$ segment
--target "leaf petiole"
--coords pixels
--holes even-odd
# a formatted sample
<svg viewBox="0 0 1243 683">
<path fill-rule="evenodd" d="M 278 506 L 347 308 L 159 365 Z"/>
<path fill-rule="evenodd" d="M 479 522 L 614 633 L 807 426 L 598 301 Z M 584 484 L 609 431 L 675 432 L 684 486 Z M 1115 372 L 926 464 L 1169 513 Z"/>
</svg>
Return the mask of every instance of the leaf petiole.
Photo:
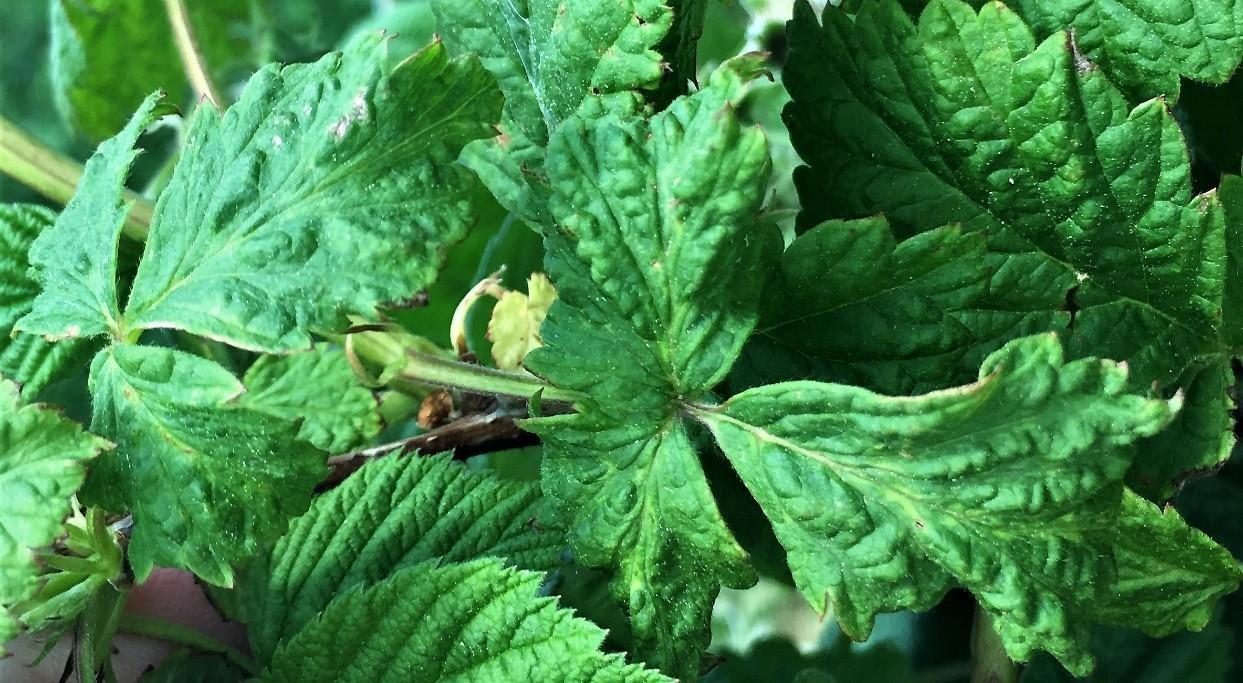
<svg viewBox="0 0 1243 683">
<path fill-rule="evenodd" d="M 584 396 L 577 392 L 556 388 L 531 375 L 493 369 L 431 355 L 408 349 L 396 335 L 381 331 L 356 332 L 347 336 L 349 348 L 360 358 L 384 368 L 387 383 L 410 382 L 456 389 L 478 393 L 529 399 L 542 390 L 542 399 L 572 403 L 583 400 Z"/>
<path fill-rule="evenodd" d="M 82 166 L 71 159 L 48 148 L 0 115 L 0 172 L 29 187 L 54 202 L 65 204 L 73 197 L 83 172 Z M 154 210 L 153 205 L 132 191 L 126 190 L 123 199 L 132 204 L 124 226 L 124 234 L 136 240 L 145 240 L 151 224 Z"/>
<path fill-rule="evenodd" d="M 231 664 L 253 676 L 259 673 L 258 663 L 236 649 L 197 630 L 156 618 L 132 614 L 123 614 L 120 618 L 117 629 L 118 632 L 156 639 L 190 648 L 202 652 L 220 654 Z"/>
<path fill-rule="evenodd" d="M 164 0 L 168 18 L 188 81 L 195 93 L 209 102 L 218 110 L 225 104 L 208 70 L 197 42 L 184 0 Z"/>
</svg>

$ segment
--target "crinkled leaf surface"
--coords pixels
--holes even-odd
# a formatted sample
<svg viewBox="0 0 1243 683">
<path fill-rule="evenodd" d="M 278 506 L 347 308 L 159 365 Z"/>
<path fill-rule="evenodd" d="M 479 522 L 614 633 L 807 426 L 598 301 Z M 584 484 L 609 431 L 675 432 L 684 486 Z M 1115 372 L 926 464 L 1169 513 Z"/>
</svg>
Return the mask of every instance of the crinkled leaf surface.
<svg viewBox="0 0 1243 683">
<path fill-rule="evenodd" d="M 0 648 L 18 633 L 18 622 L 7 611 L 35 594 L 39 572 L 32 550 L 51 544 L 62 531 L 64 519 L 70 510 L 70 500 L 86 477 L 85 463 L 110 445 L 106 442 L 84 432 L 78 425 L 43 407 L 21 405 L 18 386 L 0 378 L 0 499 L 4 513 L 0 518 Z"/>
<path fill-rule="evenodd" d="M 827 218 L 856 218 L 883 212 L 903 237 L 957 222 L 965 232 L 983 232 L 993 270 L 984 307 L 1002 316 L 1031 311 L 1056 324 L 1070 292 L 1076 312 L 1067 333 L 1067 349 L 1073 357 L 1097 356 L 1129 361 L 1133 386 L 1147 390 L 1155 384 L 1168 395 L 1193 360 L 1220 356 L 1225 351 L 1220 332 L 1226 258 L 1223 209 L 1215 194 L 1192 196 L 1186 143 L 1164 102 L 1155 99 L 1130 110 L 1124 98 L 1063 32 L 1038 44 L 1016 14 L 993 2 L 977 13 L 960 0 L 932 0 L 915 24 L 894 0 L 864 3 L 855 18 L 829 6 L 820 24 L 806 2 L 800 2 L 790 29 L 791 53 L 785 77 L 794 101 L 785 112 L 794 143 L 808 164 L 795 177 L 805 206 L 799 221 L 808 228 Z"/>
<path fill-rule="evenodd" d="M 1041 335 L 1012 342 L 985 360 L 977 383 L 916 397 L 888 398 L 854 387 L 795 381 L 750 390 L 700 414 L 771 521 L 786 550 L 796 584 L 814 606 L 833 613 L 847 635 L 866 638 L 877 612 L 930 608 L 953 584 L 968 587 L 994 619 L 1010 657 L 1024 662 L 1037 650 L 1047 650 L 1080 676 L 1092 667 L 1085 641 L 1091 622 L 1125 625 L 1160 635 L 1185 627 L 1203 628 L 1217 598 L 1238 588 L 1241 569 L 1229 553 L 1184 523 L 1173 511 L 1163 512 L 1123 488 L 1122 481 L 1132 458 L 1129 443 L 1157 432 L 1170 421 L 1178 404 L 1128 394 L 1125 366 L 1088 358 L 1066 363 L 1055 335 Z"/>
<path fill-rule="evenodd" d="M 92 364 L 90 383 L 94 402 L 93 429 L 117 442 L 118 448 L 96 463 L 87 486 L 92 497 L 111 510 L 129 509 L 135 521 L 128 556 L 137 578 L 144 581 L 155 565 L 183 568 L 216 585 L 232 586 L 233 565 L 249 557 L 285 530 L 288 519 L 306 510 L 312 490 L 325 473 L 322 453 L 296 440 L 294 423 L 234 403 L 245 389 L 227 370 L 208 360 L 166 348 L 117 344 L 101 351 Z"/>
<path fill-rule="evenodd" d="M 80 130 L 95 140 L 107 138 L 118 132 L 147 95 L 158 88 L 166 91 L 173 102 L 184 105 L 192 97 L 162 0 L 50 0 L 50 40 L 53 84 L 61 111 Z M 261 27 L 254 19 L 251 0 L 216 0 L 185 3 L 190 22 L 194 26 L 197 47 L 221 86 L 229 85 L 236 65 L 253 68 L 259 60 Z"/>
<path fill-rule="evenodd" d="M 707 616 L 720 584 L 743 587 L 753 580 L 744 555 L 721 520 L 688 433 L 677 415 L 676 401 L 703 394 L 724 377 L 754 324 L 765 255 L 778 236 L 756 219 L 768 175 L 767 149 L 761 131 L 742 128 L 731 110 L 758 62 L 748 58 L 721 66 L 710 86 L 650 119 L 616 114 L 567 120 L 549 146 L 548 169 L 554 190 L 551 205 L 557 228 L 546 237 L 547 265 L 559 295 L 540 331 L 546 346 L 528 356 L 527 367 L 559 387 L 575 389 L 589 397 L 580 412 L 525 423 L 544 438 L 543 488 L 570 530 L 571 545 L 581 564 L 618 566 L 613 592 L 627 605 L 646 659 L 687 678 L 697 674 L 699 655 L 707 643 Z"/>
<path fill-rule="evenodd" d="M 993 280 L 1008 279 L 1013 287 L 1024 287 L 1039 274 L 999 273 L 1002 262 L 988 257 L 985 235 L 951 226 L 925 232 L 898 243 L 883 217 L 848 221 L 827 221 L 800 236 L 786 251 L 767 282 L 760 323 L 733 375 L 733 380 L 746 386 L 809 377 L 856 385 L 891 394 L 912 394 L 952 385 L 973 374 L 985 356 L 1006 340 L 1052 326 L 1059 315 L 996 310 L 989 301 Z"/>
<path fill-rule="evenodd" d="M 1234 419 L 1235 402 L 1233 398 L 1236 382 L 1229 358 L 1220 358 L 1188 369 L 1179 383 L 1183 388 L 1184 406 L 1171 425 L 1153 437 L 1139 442 L 1135 461 L 1127 478 L 1128 486 L 1153 501 L 1168 501 L 1187 480 L 1213 473 L 1229 459 L 1236 443 Z"/>
<path fill-rule="evenodd" d="M 23 395 L 29 398 L 38 394 L 42 388 L 75 360 L 81 359 L 84 343 L 68 340 L 53 344 L 35 335 L 13 332 L 13 327 L 22 316 L 29 312 L 39 291 L 39 285 L 28 274 L 29 264 L 27 256 L 31 245 L 42 230 L 49 229 L 55 220 L 55 213 L 35 205 L 0 205 L 0 374 L 18 382 L 22 387 Z"/>
<path fill-rule="evenodd" d="M 110 333 L 117 336 L 121 329 L 117 285 L 117 249 L 121 231 L 130 209 L 123 199 L 126 179 L 136 154 L 134 146 L 145 128 L 153 121 L 160 101 L 158 95 L 150 95 L 122 131 L 101 145 L 87 162 L 75 194 L 50 229 L 43 230 L 32 245 L 28 255 L 34 277 L 42 288 L 30 311 L 16 323 L 17 330 L 55 339 L 90 337 Z"/>
<path fill-rule="evenodd" d="M 487 556 L 503 558 L 523 568 L 542 570 L 556 567 L 565 541 L 562 534 L 535 524 L 543 505 L 538 487 L 530 483 L 500 480 L 492 474 L 470 471 L 447 455 L 429 457 L 392 455 L 369 464 L 336 489 L 316 499 L 308 512 L 293 523 L 287 534 L 248 568 L 240 595 L 252 644 L 262 660 L 268 658 L 278 645 L 314 619 L 334 598 L 357 586 L 372 586 L 401 570 L 430 560 L 463 562 Z"/>
<path fill-rule="evenodd" d="M 272 682 L 415 683 L 426 681 L 551 681 L 617 683 L 670 681 L 659 673 L 626 664 L 620 655 L 599 652 L 605 631 L 557 606 L 555 599 L 537 596 L 543 578 L 538 573 L 507 568 L 495 559 L 438 567 L 428 564 L 409 568 L 372 587 L 347 592 L 277 651 L 261 680 Z"/>
<path fill-rule="evenodd" d="M 476 53 L 496 76 L 507 99 L 499 137 L 469 145 L 462 160 L 476 172 L 505 208 L 532 222 L 543 225 L 548 219 L 548 181 L 543 158 L 551 133 L 590 96 L 630 101 L 636 89 L 656 88 L 664 75 L 661 55 L 656 49 L 673 24 L 673 13 L 659 0 L 434 0 L 440 28 L 454 49 Z"/>
<path fill-rule="evenodd" d="M 1104 68 L 1111 80 L 1140 99 L 1164 95 L 1175 101 L 1180 94 L 1180 77 L 1222 84 L 1234 73 L 1243 57 L 1243 4 L 1232 0 L 1013 0 L 1013 6 L 1041 36 L 1045 36 L 1067 28 L 1074 29 L 1079 50 Z"/>
<path fill-rule="evenodd" d="M 282 356 L 263 356 L 248 369 L 242 381 L 247 391 L 240 398 L 240 405 L 287 420 L 301 420 L 298 438 L 330 453 L 340 453 L 369 441 L 379 433 L 381 427 L 377 403 L 371 391 L 360 384 L 343 350 L 326 344 L 318 344 L 311 351 Z"/>
<path fill-rule="evenodd" d="M 178 328 L 247 349 L 275 352 L 310 348 L 309 328 L 340 328 L 348 313 L 374 317 L 376 306 L 410 297 L 433 280 L 447 247 L 461 238 L 472 221 L 469 173 L 453 163 L 466 142 L 488 135 L 499 115 L 500 97 L 491 75 L 474 59 L 450 60 L 441 44 L 433 44 L 389 71 L 380 38 L 355 42 L 345 53 L 333 53 L 312 64 L 265 68 L 252 78 L 238 102 L 222 115 L 203 106 L 188 127 L 186 146 L 169 185 L 160 196 L 145 254 L 137 272 L 124 319 L 128 330 Z"/>
</svg>

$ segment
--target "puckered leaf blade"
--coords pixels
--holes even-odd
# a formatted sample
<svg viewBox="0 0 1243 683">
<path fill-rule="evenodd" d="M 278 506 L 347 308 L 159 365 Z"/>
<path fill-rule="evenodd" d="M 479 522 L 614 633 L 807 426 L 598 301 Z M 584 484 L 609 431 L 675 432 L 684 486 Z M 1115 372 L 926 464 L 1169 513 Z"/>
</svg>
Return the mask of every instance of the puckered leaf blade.
<svg viewBox="0 0 1243 683">
<path fill-rule="evenodd" d="M 1021 311 L 1065 334 L 1072 357 L 1100 356 L 1128 361 L 1133 389 L 1172 395 L 1191 364 L 1213 362 L 1227 354 L 1222 321 L 1228 264 L 1224 210 L 1215 192 L 1193 197 L 1186 142 L 1163 100 L 1151 100 L 1132 108 L 1066 32 L 1053 35 L 1038 45 L 1019 17 L 998 3 L 988 3 L 977 13 L 960 0 L 932 0 L 915 23 L 894 0 L 864 3 L 855 17 L 827 7 L 821 24 L 805 2 L 790 25 L 791 54 L 785 80 L 794 99 L 785 114 L 796 147 L 809 164 L 796 175 L 804 207 L 803 226 L 831 218 L 852 218 L 884 213 L 900 236 L 954 223 L 985 236 L 996 270 L 1009 276 L 990 280 L 986 309 L 1003 313 Z M 1190 459 L 1203 463 L 1221 454 L 1213 448 Z M 1073 314 L 1063 331 L 1064 309 Z"/>
<path fill-rule="evenodd" d="M 1215 599 L 1237 588 L 1241 572 L 1230 554 L 1172 516 L 1152 518 L 1150 507 L 1121 484 L 1131 460 L 1130 444 L 1167 426 L 1179 405 L 1126 393 L 1126 367 L 1092 358 L 1064 363 L 1060 343 L 1050 334 L 1014 341 L 985 360 L 976 384 L 909 398 L 887 398 L 854 387 L 806 382 L 778 384 L 742 392 L 717 409 L 701 409 L 700 414 L 765 512 L 787 551 L 796 583 L 814 606 L 832 608 L 847 634 L 865 638 L 878 611 L 928 607 L 953 583 L 969 588 L 994 619 L 1010 656 L 1024 662 L 1039 648 L 1050 652 L 1072 671 L 1082 675 L 1092 667 L 1085 641 L 1090 623 L 1128 623 L 1154 633 L 1202 627 Z M 1144 545 L 1156 533 L 1164 540 L 1160 544 Z M 1170 548 L 1186 541 L 1181 555 Z"/>
<path fill-rule="evenodd" d="M 1010 339 L 1064 324 L 1065 315 L 1047 311 L 1024 311 L 1020 304 L 1005 310 L 994 307 L 990 297 L 998 284 L 1036 294 L 1030 284 L 1041 285 L 1039 274 L 1001 271 L 1006 261 L 989 252 L 985 237 L 978 232 L 966 233 L 954 226 L 925 232 L 898 243 L 883 217 L 850 221 L 827 221 L 800 236 L 784 253 L 765 286 L 761 321 L 731 377 L 735 383 L 753 386 L 808 377 L 864 387 L 889 394 L 914 394 L 960 383 L 973 376 L 986 355 Z"/>
<path fill-rule="evenodd" d="M 30 311 L 17 322 L 16 330 L 55 339 L 90 337 L 106 334 L 119 335 L 121 327 L 117 288 L 117 249 L 121 231 L 129 212 L 123 193 L 130 167 L 137 153 L 134 148 L 138 138 L 155 117 L 160 100 L 159 95 L 150 95 L 119 134 L 103 143 L 87 162 L 77 191 L 50 229 L 43 230 L 31 246 L 28 256 L 34 278 L 42 288 Z"/>
<path fill-rule="evenodd" d="M 55 214 L 45 208 L 33 205 L 0 205 L 0 374 L 20 383 L 25 397 L 32 397 L 76 360 L 83 360 L 84 343 L 72 340 L 50 343 L 35 335 L 12 332 L 16 322 L 30 311 L 40 287 L 29 275 L 28 251 L 39 234 L 54 224 Z"/>
<path fill-rule="evenodd" d="M 1184 629 L 1199 631 L 1210 622 L 1217 599 L 1236 590 L 1243 572 L 1238 561 L 1207 535 L 1188 525 L 1174 508 L 1162 508 L 1127 490 L 1123 497 L 1121 510 L 1115 525 L 1104 530 L 1100 537 L 1113 545 L 1117 576 L 1104 602 L 1093 611 L 1093 617 L 1106 624 L 1141 630 L 1150 636 L 1163 637 Z"/>
<path fill-rule="evenodd" d="M 357 586 L 372 586 L 399 571 L 428 561 L 464 562 L 487 556 L 504 558 L 518 566 L 536 571 L 555 568 L 565 540 L 561 533 L 535 526 L 543 505 L 538 487 L 524 482 L 503 481 L 489 474 L 470 471 L 447 456 L 392 456 L 367 465 L 338 488 L 316 499 L 307 513 L 293 522 L 287 534 L 248 567 L 240 595 L 252 645 L 262 660 L 319 614 L 332 600 Z"/>
<path fill-rule="evenodd" d="M 340 453 L 369 441 L 379 433 L 381 428 L 377 402 L 371 391 L 361 385 L 343 350 L 320 343 L 312 351 L 284 356 L 263 356 L 247 370 L 243 383 L 247 392 L 240 397 L 240 403 L 256 411 L 266 413 L 285 420 L 301 420 L 298 438 L 330 453 Z"/>
<path fill-rule="evenodd" d="M 18 621 L 7 611 L 36 593 L 39 570 L 32 550 L 49 545 L 61 534 L 72 496 L 78 491 L 86 476 L 85 463 L 110 446 L 107 442 L 84 432 L 79 426 L 51 411 L 35 405 L 21 406 L 18 386 L 0 378 L 0 496 L 5 512 L 0 518 L 0 648 L 19 632 Z"/>
<path fill-rule="evenodd" d="M 707 628 L 713 604 L 721 585 L 744 589 L 756 580 L 745 553 L 725 525 L 685 427 L 675 418 L 654 425 L 629 423 L 598 414 L 578 414 L 525 423 L 524 427 L 539 433 L 545 445 L 542 487 L 559 514 L 558 523 L 567 527 L 577 563 L 584 565 L 618 567 L 611 586 L 614 597 L 628 608 L 632 627 L 641 647 L 640 656 L 667 671 L 686 677 L 698 672 L 700 654 L 707 645 Z"/>
<path fill-rule="evenodd" d="M 524 426 L 546 439 L 542 485 L 569 530 L 572 549 L 584 564 L 619 566 L 614 592 L 629 608 L 645 658 L 685 677 L 697 674 L 698 658 L 707 641 L 707 615 L 719 585 L 745 586 L 754 576 L 719 515 L 687 432 L 676 414 L 676 401 L 706 392 L 725 375 L 755 323 L 760 281 L 778 234 L 757 220 L 769 169 L 766 146 L 760 131 L 741 127 L 731 108 L 759 64 L 751 58 L 723 65 L 707 88 L 650 119 L 614 113 L 565 121 L 550 144 L 547 165 L 554 192 L 550 206 L 557 223 L 546 235 L 547 266 L 559 293 L 540 331 L 545 346 L 528 355 L 526 366 L 555 385 L 586 394 L 580 414 L 529 421 Z"/>
<path fill-rule="evenodd" d="M 1198 367 L 1191 367 L 1180 382 L 1183 387 L 1183 407 L 1170 426 L 1157 435 L 1138 444 L 1136 458 L 1126 480 L 1130 488 L 1152 501 L 1167 502 L 1188 480 L 1212 474 L 1229 459 L 1236 443 L 1233 413 L 1236 405 L 1232 398 L 1236 382 L 1230 363 L 1227 359 L 1217 359 Z"/>
<path fill-rule="evenodd" d="M 601 629 L 557 606 L 554 599 L 536 596 L 542 580 L 540 574 L 506 568 L 496 559 L 437 567 L 426 565 L 407 569 L 372 587 L 346 593 L 277 651 L 261 680 L 269 682 L 413 683 L 449 680 L 547 680 L 606 683 L 653 683 L 670 680 L 655 672 L 627 664 L 619 655 L 604 655 L 599 649 L 605 635 Z"/>
<path fill-rule="evenodd" d="M 451 60 L 437 42 L 390 70 L 379 38 L 357 41 L 344 53 L 333 53 L 312 64 L 265 68 L 250 80 L 239 101 L 222 115 L 209 107 L 200 108 L 188 128 L 186 149 L 156 207 L 153 226 L 124 317 L 128 329 L 177 328 L 247 349 L 277 352 L 310 348 L 309 328 L 340 328 L 348 313 L 372 317 L 380 304 L 407 299 L 432 281 L 443 258 L 443 250 L 461 238 L 472 221 L 469 174 L 453 163 L 465 143 L 487 135 L 499 114 L 500 98 L 492 78 L 475 59 Z"/>
<path fill-rule="evenodd" d="M 1181 330 L 1194 341 L 1187 354 L 1217 353 L 1225 257 L 1222 208 L 1214 195 L 1192 196 L 1185 141 L 1163 102 L 1154 99 L 1129 111 L 1124 99 L 1064 33 L 1037 44 L 1019 18 L 999 4 L 987 4 L 978 14 L 958 0 L 933 0 L 914 25 L 894 0 L 866 3 L 855 18 L 828 7 L 821 25 L 804 2 L 791 26 L 792 55 L 785 80 L 795 100 L 786 113 L 793 140 L 809 164 L 796 177 L 804 202 L 803 225 L 829 218 L 856 217 L 882 212 L 905 234 L 956 222 L 995 241 L 1026 243 L 1023 256 L 1042 264 L 1058 282 L 1103 293 L 1079 311 L 1070 346 L 1092 347 L 1092 341 L 1077 339 L 1098 327 L 1090 324 L 1094 315 L 1111 315 L 1113 321 L 1155 319 L 1162 327 Z M 1169 386 L 1186 368 L 1185 357 L 1164 358 L 1154 349 L 1141 365 L 1129 356 L 1136 385 L 1157 381 Z M 1131 312 L 1124 318 L 1096 306 L 1126 307 Z M 1131 334 L 1113 327 L 1123 337 L 1150 339 L 1142 329 Z M 1050 294 L 1045 305 L 1054 312 L 1064 303 Z"/>
<path fill-rule="evenodd" d="M 499 137 L 470 144 L 462 160 L 475 171 L 507 210 L 540 225 L 547 221 L 548 182 L 543 165 L 544 149 L 557 126 L 576 112 L 581 103 L 590 96 L 630 99 L 634 90 L 656 88 L 664 75 L 661 54 L 655 50 L 673 23 L 673 14 L 661 0 L 586 1 L 540 0 L 518 3 L 496 0 L 436 0 L 434 8 L 447 39 L 455 49 L 476 53 L 496 76 L 507 99 Z"/>
<path fill-rule="evenodd" d="M 116 441 L 119 448 L 100 460 L 92 471 L 87 491 L 108 509 L 129 509 L 135 521 L 128 556 L 137 578 L 144 581 L 155 565 L 183 568 L 216 585 L 232 586 L 234 565 L 248 558 L 284 530 L 288 519 L 304 511 L 313 489 L 325 473 L 322 454 L 295 440 L 295 424 L 233 403 L 245 388 L 223 367 L 195 356 L 160 347 L 117 345 L 101 351 L 92 364 L 90 384 L 94 401 L 93 428 Z"/>
<path fill-rule="evenodd" d="M 1164 95 L 1175 101 L 1180 94 L 1180 77 L 1222 84 L 1234 73 L 1243 57 L 1243 6 L 1231 0 L 1200 0 L 1193 2 L 1161 0 L 1016 0 L 1012 3 L 1039 34 L 1046 35 L 1068 28 L 1074 29 L 1081 51 L 1104 68 L 1115 83 L 1141 99 Z"/>
</svg>

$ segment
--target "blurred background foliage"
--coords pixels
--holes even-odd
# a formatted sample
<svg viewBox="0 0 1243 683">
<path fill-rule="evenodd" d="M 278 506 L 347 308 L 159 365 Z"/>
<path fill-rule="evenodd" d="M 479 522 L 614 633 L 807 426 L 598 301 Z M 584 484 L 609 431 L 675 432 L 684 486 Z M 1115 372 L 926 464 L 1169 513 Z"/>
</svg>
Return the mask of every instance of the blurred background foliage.
<svg viewBox="0 0 1243 683">
<path fill-rule="evenodd" d="M 728 467 L 708 461 L 707 467 L 730 525 L 751 552 L 763 578 L 752 590 L 723 592 L 714 614 L 712 654 L 718 659 L 702 680 L 716 683 L 750 681 L 881 681 L 935 683 L 970 680 L 971 599 L 954 592 L 936 610 L 920 615 L 902 613 L 883 616 L 868 643 L 850 643 L 829 620 L 822 621 L 792 588 L 781 550 L 765 520 Z M 79 161 L 85 160 L 97 142 L 115 132 L 147 93 L 162 88 L 188 108 L 193 104 L 164 22 L 159 0 L 4 0 L 0 13 L 0 114 L 48 147 Z M 264 63 L 313 60 L 360 35 L 382 30 L 391 35 L 390 58 L 398 61 L 435 38 L 436 27 L 429 0 L 210 0 L 229 4 L 229 21 L 204 31 L 215 77 L 229 96 L 236 96 L 249 74 Z M 768 210 L 771 220 L 789 229 L 799 206 L 790 175 L 799 162 L 780 117 L 788 96 L 779 79 L 785 52 L 783 26 L 794 0 L 707 0 L 705 30 L 698 49 L 701 76 L 732 55 L 754 49 L 769 52 L 773 79 L 756 85 L 740 112 L 764 128 L 772 146 L 774 165 Z M 456 305 L 477 281 L 504 267 L 503 286 L 521 290 L 528 275 L 542 267 L 542 249 L 537 236 L 480 189 L 475 197 L 480 219 L 472 233 L 452 251 L 439 281 L 427 293 L 426 305 L 397 313 L 398 321 L 411 331 L 447 348 L 449 323 Z M 1155 641 L 1131 632 L 1101 629 L 1093 637 L 1099 666 L 1091 681 L 1208 682 L 1243 680 L 1243 645 L 1238 639 L 1243 622 L 1243 604 L 1228 603 L 1206 630 Z M 1224 170 L 1238 169 L 1243 151 L 1243 127 L 1237 123 L 1243 101 L 1243 77 L 1219 87 L 1187 83 L 1175 113 L 1191 143 L 1196 184 L 1202 190 L 1216 186 Z M 1188 520 L 1243 556 L 1243 469 L 1238 454 L 1219 476 L 1190 483 L 1174 502 Z M 629 645 L 625 619 L 607 593 L 605 573 L 569 565 L 548 582 L 566 603 L 610 630 L 608 645 L 622 651 Z M 131 180 L 131 188 L 152 198 L 163 185 L 179 130 L 170 120 L 143 138 L 144 153 Z M 529 450 L 476 457 L 472 463 L 513 477 L 534 478 L 539 459 Z M 469 347 L 483 362 L 491 359 L 485 332 L 492 304 L 483 301 L 470 314 Z M 1072 680 L 1049 656 L 1041 656 L 1023 670 L 1023 682 Z M 1 202 L 42 202 L 37 194 L 0 176 Z M 57 397 L 87 394 L 66 388 L 85 380 L 78 376 L 46 390 Z M 112 64 L 90 63 L 83 54 L 112 54 L 122 61 Z M 127 242 L 121 252 L 135 263 L 142 247 Z M 89 41 L 116 44 L 112 50 L 83 49 Z M 918 11 L 924 0 L 906 0 L 908 8 Z M 88 407 L 68 405 L 68 412 L 86 414 Z"/>
</svg>

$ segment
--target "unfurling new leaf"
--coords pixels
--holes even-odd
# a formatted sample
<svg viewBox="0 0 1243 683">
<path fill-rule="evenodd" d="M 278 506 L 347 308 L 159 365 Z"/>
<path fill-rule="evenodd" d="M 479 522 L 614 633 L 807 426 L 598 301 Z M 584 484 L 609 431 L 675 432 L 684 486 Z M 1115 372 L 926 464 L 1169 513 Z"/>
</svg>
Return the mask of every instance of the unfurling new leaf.
<svg viewBox="0 0 1243 683">
<path fill-rule="evenodd" d="M 40 571 L 32 551 L 49 545 L 62 533 L 64 520 L 70 511 L 72 497 L 82 484 L 86 474 L 85 463 L 110 446 L 107 442 L 82 431 L 79 426 L 40 406 L 21 404 L 18 386 L 0 378 L 0 499 L 3 503 L 4 515 L 0 517 L 0 648 L 19 632 L 20 625 L 10 611 L 36 593 Z"/>
</svg>

